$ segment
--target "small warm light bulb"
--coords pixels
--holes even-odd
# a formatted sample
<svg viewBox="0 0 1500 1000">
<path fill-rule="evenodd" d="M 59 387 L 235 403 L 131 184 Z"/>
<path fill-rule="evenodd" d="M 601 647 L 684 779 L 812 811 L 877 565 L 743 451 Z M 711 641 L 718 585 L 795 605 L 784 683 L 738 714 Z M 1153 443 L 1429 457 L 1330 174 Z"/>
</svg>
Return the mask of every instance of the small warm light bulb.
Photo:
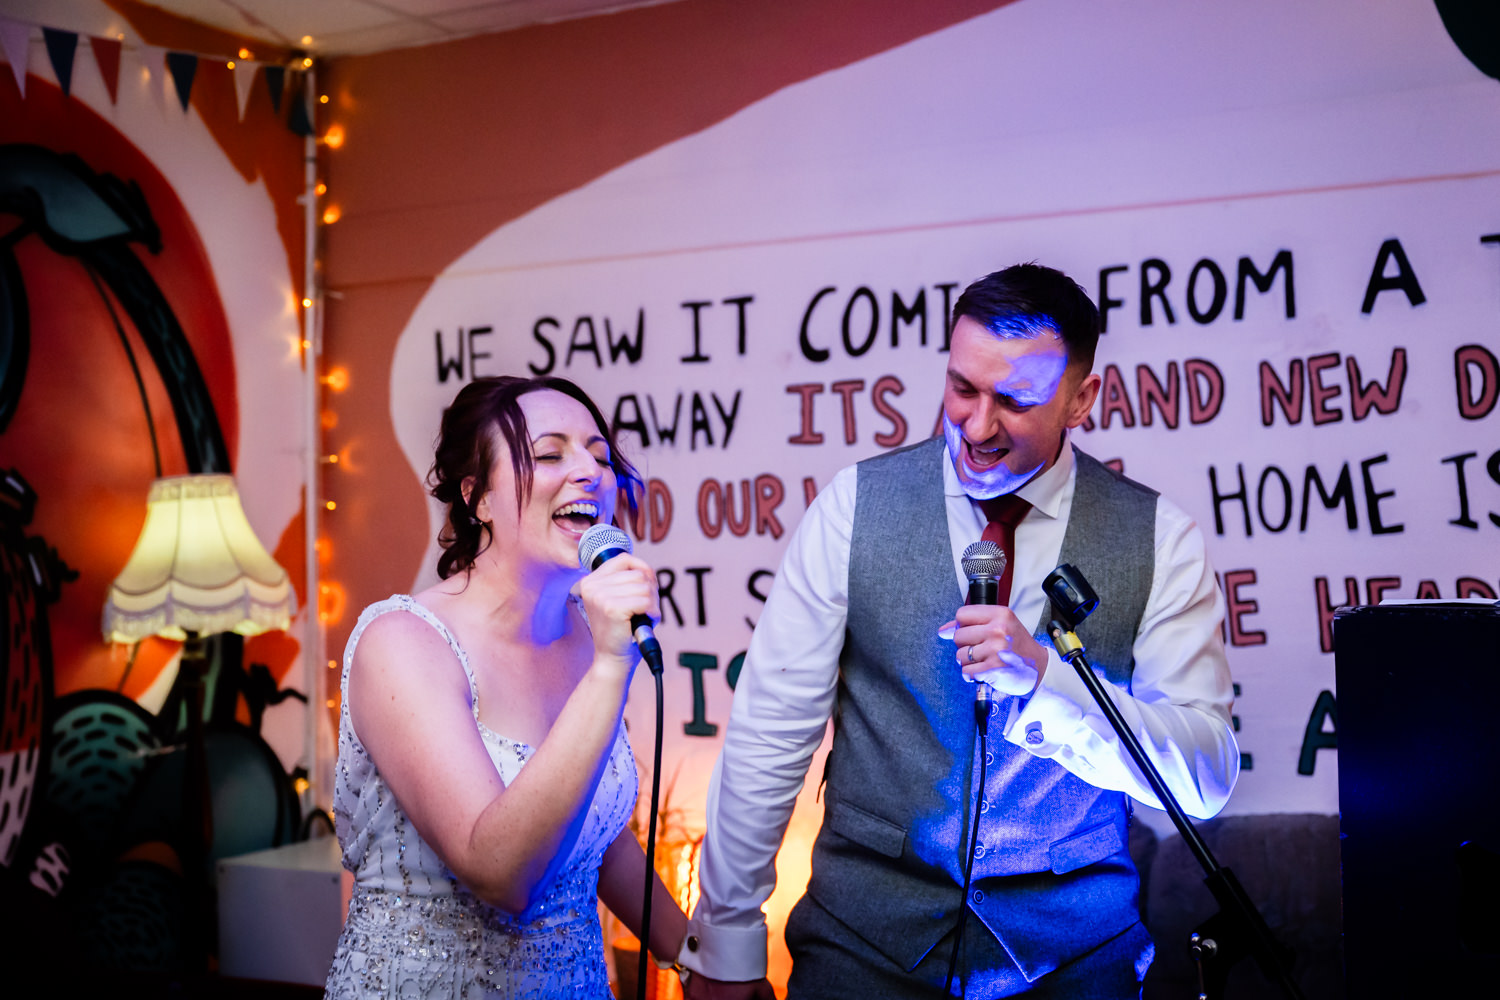
<svg viewBox="0 0 1500 1000">
<path fill-rule="evenodd" d="M 347 388 L 349 381 L 349 375 L 347 369 L 341 365 L 328 370 L 326 374 L 320 377 L 320 381 L 335 392 L 340 392 Z"/>
<path fill-rule="evenodd" d="M 293 783 L 295 793 L 300 796 L 306 793 L 310 787 L 310 783 L 308 779 L 304 777 L 297 777 Z"/>
<path fill-rule="evenodd" d="M 252 58 L 252 54 L 247 48 L 241 47 L 237 54 L 239 59 L 244 60 L 249 60 Z"/>
<path fill-rule="evenodd" d="M 304 339 L 300 341 L 300 346 L 303 352 L 310 350 L 311 346 L 310 341 Z"/>
<path fill-rule="evenodd" d="M 231 70 L 235 69 L 236 64 L 232 59 L 226 62 L 226 67 Z"/>
<path fill-rule="evenodd" d="M 340 584 L 326 582 L 319 585 L 318 613 L 318 620 L 325 625 L 342 620 L 347 604 L 347 595 Z"/>
<path fill-rule="evenodd" d="M 338 464 L 339 460 L 338 454 L 335 453 L 322 456 L 322 462 L 326 464 Z"/>
<path fill-rule="evenodd" d="M 336 502 L 332 500 L 327 500 L 324 505 L 326 510 L 331 511 L 336 510 L 337 506 Z"/>
<path fill-rule="evenodd" d="M 304 35 L 301 39 L 301 45 L 311 45 L 313 42 L 313 37 L 310 35 Z"/>
<path fill-rule="evenodd" d="M 345 140 L 345 134 L 341 125 L 333 124 L 327 131 L 324 136 L 324 142 L 331 148 L 340 148 Z"/>
<path fill-rule="evenodd" d="M 330 101 L 328 95 L 324 94 L 319 96 L 319 103 L 326 104 Z"/>
<path fill-rule="evenodd" d="M 341 210 L 336 206 L 329 206 L 323 213 L 322 220 L 325 225 L 331 225 L 337 222 L 341 217 Z"/>
<path fill-rule="evenodd" d="M 329 708 L 335 708 L 337 705 L 337 701 L 333 698 L 328 698 L 325 705 Z"/>
<path fill-rule="evenodd" d="M 313 299 L 305 297 L 301 300 L 303 308 L 311 308 L 313 304 Z"/>
<path fill-rule="evenodd" d="M 302 61 L 302 66 L 304 69 L 309 68 L 313 65 L 313 60 L 309 57 L 304 57 Z"/>
<path fill-rule="evenodd" d="M 318 197 L 327 193 L 327 187 L 326 183 L 319 181 L 315 187 L 315 193 Z"/>
</svg>

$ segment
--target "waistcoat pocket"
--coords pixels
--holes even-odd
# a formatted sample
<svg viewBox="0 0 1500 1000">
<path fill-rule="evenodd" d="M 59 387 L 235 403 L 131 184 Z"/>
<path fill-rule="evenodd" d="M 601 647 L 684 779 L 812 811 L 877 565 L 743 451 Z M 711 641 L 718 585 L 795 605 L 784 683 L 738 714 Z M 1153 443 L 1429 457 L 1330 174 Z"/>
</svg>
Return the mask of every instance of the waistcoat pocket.
<svg viewBox="0 0 1500 1000">
<path fill-rule="evenodd" d="M 1103 860 L 1126 849 L 1126 839 L 1120 822 L 1111 820 L 1052 844 L 1048 851 L 1052 871 L 1058 874 L 1064 874 Z"/>
<path fill-rule="evenodd" d="M 902 857 L 907 834 L 903 828 L 869 812 L 841 801 L 828 801 L 827 822 L 833 831 L 859 845 L 891 858 Z"/>
</svg>

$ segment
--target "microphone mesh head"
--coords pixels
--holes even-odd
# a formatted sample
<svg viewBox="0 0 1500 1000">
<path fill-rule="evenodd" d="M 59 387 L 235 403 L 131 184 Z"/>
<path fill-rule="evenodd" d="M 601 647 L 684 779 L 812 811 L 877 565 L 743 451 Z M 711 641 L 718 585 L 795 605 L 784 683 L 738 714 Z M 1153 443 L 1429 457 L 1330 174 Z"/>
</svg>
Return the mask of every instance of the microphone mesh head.
<svg viewBox="0 0 1500 1000">
<path fill-rule="evenodd" d="M 983 577 L 999 578 L 1004 571 L 1006 563 L 1006 555 L 999 545 L 992 541 L 980 540 L 967 547 L 963 552 L 961 560 L 964 573 L 970 581 Z"/>
<path fill-rule="evenodd" d="M 602 551 L 608 549 L 616 549 L 628 553 L 633 552 L 633 545 L 629 536 L 625 531 L 611 524 L 595 524 L 586 530 L 579 541 L 579 560 L 581 568 L 591 572 L 595 557 Z"/>
</svg>

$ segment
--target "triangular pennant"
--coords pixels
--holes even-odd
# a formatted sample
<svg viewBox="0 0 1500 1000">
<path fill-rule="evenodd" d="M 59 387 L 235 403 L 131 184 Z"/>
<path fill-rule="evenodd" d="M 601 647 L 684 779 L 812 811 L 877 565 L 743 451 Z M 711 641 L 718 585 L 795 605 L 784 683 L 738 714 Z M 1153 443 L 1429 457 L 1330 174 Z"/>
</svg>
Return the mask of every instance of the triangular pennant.
<svg viewBox="0 0 1500 1000">
<path fill-rule="evenodd" d="M 292 73 L 292 84 L 289 88 L 291 95 L 291 104 L 288 117 L 288 127 L 294 134 L 304 137 L 312 135 L 314 131 L 308 107 L 310 96 L 305 85 L 306 73 Z"/>
<path fill-rule="evenodd" d="M 55 76 L 65 97 L 70 95 L 71 81 L 78 37 L 77 33 L 43 26 L 44 40 Z"/>
<path fill-rule="evenodd" d="M 285 77 L 285 69 L 281 66 L 266 66 L 264 72 L 273 109 L 276 113 L 280 113 Z"/>
<path fill-rule="evenodd" d="M 112 104 L 117 102 L 120 61 L 122 45 L 120 40 L 90 36 L 89 42 Z"/>
<path fill-rule="evenodd" d="M 4 50 L 21 95 L 24 100 L 29 48 L 30 25 L 0 18 L 0 45 Z"/>
<path fill-rule="evenodd" d="M 185 113 L 188 109 L 194 78 L 198 64 L 198 57 L 192 53 L 168 52 L 166 56 L 167 66 L 173 78 L 179 100 Z"/>
<path fill-rule="evenodd" d="M 153 106 L 164 114 L 168 106 L 170 85 L 169 74 L 165 73 L 166 67 L 165 57 L 166 51 L 163 47 L 140 44 L 138 48 L 138 56 L 143 72 L 143 82 L 147 84 L 143 89 L 143 93 Z"/>
<path fill-rule="evenodd" d="M 246 60 L 237 60 L 234 64 L 233 74 L 238 106 L 239 120 L 243 121 L 248 100 L 259 63 Z"/>
</svg>

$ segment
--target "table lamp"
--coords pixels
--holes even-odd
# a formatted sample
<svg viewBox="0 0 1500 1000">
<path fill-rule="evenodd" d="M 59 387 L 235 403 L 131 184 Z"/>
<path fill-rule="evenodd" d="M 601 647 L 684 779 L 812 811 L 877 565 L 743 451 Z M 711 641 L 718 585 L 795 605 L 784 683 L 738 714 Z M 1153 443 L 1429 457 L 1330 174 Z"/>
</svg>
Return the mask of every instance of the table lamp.
<svg viewBox="0 0 1500 1000">
<path fill-rule="evenodd" d="M 188 714 L 182 790 L 183 840 L 179 847 L 190 911 L 190 934 L 204 929 L 193 917 L 207 915 L 206 861 L 213 839 L 212 810 L 204 733 L 205 636 L 229 632 L 247 636 L 288 627 L 296 603 L 288 575 L 257 539 L 244 513 L 233 476 L 225 474 L 195 474 L 155 479 L 150 489 L 144 528 L 124 568 L 111 585 L 102 615 L 105 641 L 133 643 L 151 636 L 183 641 L 178 680 Z"/>
</svg>

